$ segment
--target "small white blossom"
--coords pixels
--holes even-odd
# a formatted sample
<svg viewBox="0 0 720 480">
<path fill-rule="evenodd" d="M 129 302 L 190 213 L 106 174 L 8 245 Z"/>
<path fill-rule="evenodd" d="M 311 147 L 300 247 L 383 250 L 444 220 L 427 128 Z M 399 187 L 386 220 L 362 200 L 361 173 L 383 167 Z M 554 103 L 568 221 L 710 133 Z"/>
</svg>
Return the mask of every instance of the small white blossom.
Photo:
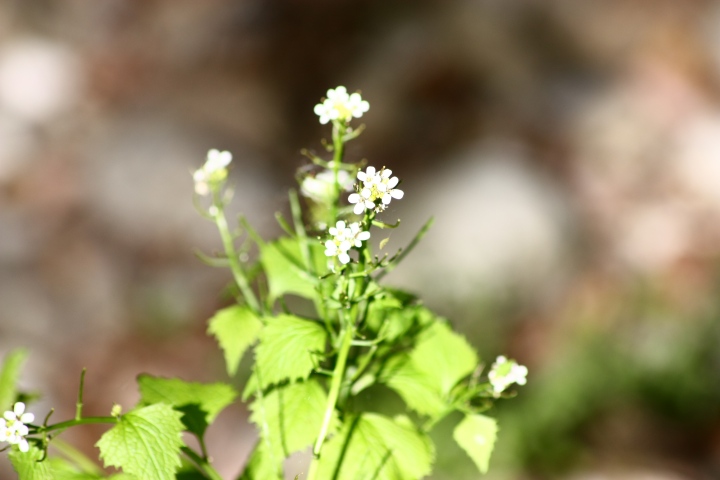
<svg viewBox="0 0 720 480">
<path fill-rule="evenodd" d="M 333 257 L 337 256 L 339 261 L 343 264 L 350 263 L 350 258 L 348 253 L 350 249 L 354 247 L 358 248 L 362 246 L 362 241 L 367 241 L 370 237 L 370 233 L 366 231 L 362 231 L 359 223 L 355 222 L 347 226 L 344 221 L 338 221 L 335 227 L 330 227 L 328 231 L 332 238 L 325 242 L 325 255 L 329 257 Z"/>
<path fill-rule="evenodd" d="M 227 167 L 232 159 L 232 154 L 227 151 L 221 151 L 214 149 L 209 150 L 205 164 L 199 169 L 194 172 L 193 177 L 195 185 L 195 190 L 198 195 L 206 195 L 210 192 L 209 183 L 223 180 L 227 175 Z"/>
<path fill-rule="evenodd" d="M 29 434 L 29 429 L 25 424 L 33 422 L 35 418 L 32 413 L 25 413 L 25 404 L 22 402 L 16 402 L 12 411 L 8 411 L 4 412 L 3 418 L 0 418 L 0 442 L 6 442 L 12 444 L 17 445 L 22 452 L 26 452 L 30 449 L 27 441 L 24 437 Z"/>
<path fill-rule="evenodd" d="M 333 170 L 326 169 L 313 176 L 308 175 L 301 181 L 300 190 L 303 195 L 318 203 L 325 203 L 333 200 L 335 179 Z M 342 191 L 349 191 L 352 189 L 353 182 L 349 173 L 343 169 L 338 172 L 338 182 Z"/>
<path fill-rule="evenodd" d="M 390 203 L 393 198 L 398 199 L 403 198 L 404 194 L 402 190 L 395 188 L 398 184 L 399 180 L 396 176 L 392 176 L 392 170 L 383 168 L 379 171 L 370 165 L 365 172 L 361 171 L 357 172 L 357 178 L 361 181 L 361 185 L 358 185 L 358 192 L 352 194 L 348 197 L 348 201 L 355 206 L 353 210 L 355 214 L 361 214 L 366 210 L 375 210 L 375 212 L 383 211 Z"/>
<path fill-rule="evenodd" d="M 337 120 L 345 122 L 349 121 L 352 117 L 359 118 L 369 110 L 369 103 L 363 99 L 359 93 L 348 94 L 345 86 L 338 86 L 337 88 L 328 90 L 326 99 L 321 103 L 315 106 L 314 111 L 320 118 L 320 124 L 326 124 L 331 120 Z"/>
<path fill-rule="evenodd" d="M 366 210 L 371 210 L 375 209 L 375 204 L 370 198 L 372 194 L 370 189 L 365 188 L 360 190 L 360 192 L 351 194 L 348 198 L 349 203 L 355 204 L 353 210 L 356 215 L 360 215 Z"/>
<path fill-rule="evenodd" d="M 520 365 L 515 360 L 509 360 L 504 356 L 498 356 L 491 368 L 488 377 L 493 388 L 493 392 L 495 396 L 499 396 L 507 387 L 514 383 L 521 385 L 525 385 L 528 372 L 527 367 Z"/>
</svg>

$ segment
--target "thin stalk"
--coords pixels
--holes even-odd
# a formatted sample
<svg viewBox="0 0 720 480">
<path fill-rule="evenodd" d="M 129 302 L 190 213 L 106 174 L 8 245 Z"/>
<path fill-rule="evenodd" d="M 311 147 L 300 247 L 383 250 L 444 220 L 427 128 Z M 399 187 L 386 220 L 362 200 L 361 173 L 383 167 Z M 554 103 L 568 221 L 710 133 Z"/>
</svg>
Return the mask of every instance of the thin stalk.
<svg viewBox="0 0 720 480">
<path fill-rule="evenodd" d="M 184 454 L 194 462 L 201 471 L 208 479 L 213 480 L 222 480 L 222 478 L 219 474 L 206 459 L 197 454 L 196 452 L 191 449 L 187 447 L 182 447 L 181 449 Z"/>
<path fill-rule="evenodd" d="M 345 374 L 345 369 L 348 357 L 355 331 L 354 325 L 350 324 L 345 326 L 341 344 L 338 355 L 336 366 L 333 372 L 328 399 L 322 426 L 312 452 L 316 458 L 319 458 L 322 446 L 326 438 L 332 417 Z M 314 480 L 309 475 L 308 480 Z"/>
<path fill-rule="evenodd" d="M 337 121 L 333 121 L 332 140 L 333 138 L 333 149 L 334 153 L 332 166 L 333 170 L 334 188 L 334 197 L 331 203 L 331 225 L 334 226 L 338 219 L 338 206 L 340 195 L 340 190 L 339 173 L 344 151 L 344 146 L 343 137 L 346 129 L 344 123 Z"/>
<path fill-rule="evenodd" d="M 38 433 L 45 433 L 53 431 L 60 430 L 80 425 L 89 424 L 94 424 L 103 423 L 114 424 L 118 422 L 117 417 L 107 416 L 109 417 L 102 416 L 104 417 L 88 417 L 70 420 L 51 425 L 38 427 L 36 431 Z"/>
<path fill-rule="evenodd" d="M 79 389 L 76 404 L 76 409 L 75 420 L 80 420 L 82 417 L 83 399 L 84 383 L 86 372 L 86 368 L 83 368 L 81 372 Z"/>
<path fill-rule="evenodd" d="M 395 268 L 417 245 L 431 227 L 434 222 L 434 218 L 431 217 L 419 230 L 405 249 L 394 259 L 394 261 L 387 265 L 383 271 L 376 275 L 375 280 L 378 281 Z"/>
<path fill-rule="evenodd" d="M 258 314 L 262 314 L 262 310 L 248 282 L 243 269 L 239 261 L 239 257 L 235 248 L 232 234 L 230 233 L 226 217 L 222 206 L 218 206 L 214 212 L 213 218 L 218 228 L 233 276 L 248 306 Z"/>
</svg>

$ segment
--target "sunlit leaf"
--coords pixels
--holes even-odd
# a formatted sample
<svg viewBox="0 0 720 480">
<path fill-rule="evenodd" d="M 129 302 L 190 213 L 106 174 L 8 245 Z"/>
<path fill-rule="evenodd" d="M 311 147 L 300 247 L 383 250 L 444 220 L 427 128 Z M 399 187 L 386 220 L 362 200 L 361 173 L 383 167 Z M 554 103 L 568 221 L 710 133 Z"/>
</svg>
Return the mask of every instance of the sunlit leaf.
<svg viewBox="0 0 720 480">
<path fill-rule="evenodd" d="M 318 470 L 317 480 L 417 480 L 429 474 L 434 460 L 434 448 L 429 438 L 414 428 L 407 418 L 403 417 L 394 420 L 377 414 L 365 413 L 346 422 L 342 430 L 323 447 Z"/>
<path fill-rule="evenodd" d="M 252 413 L 251 419 L 258 427 L 263 440 L 271 445 L 276 457 L 285 457 L 312 444 L 323 422 L 327 400 L 327 394 L 318 382 L 313 380 L 289 384 L 272 390 L 261 399 L 257 397 L 251 406 Z M 337 419 L 334 415 L 330 424 L 330 433 L 334 432 L 337 426 Z"/>
<path fill-rule="evenodd" d="M 266 325 L 260 334 L 260 342 L 256 349 L 256 366 L 261 373 L 261 379 L 264 387 L 286 380 L 307 379 L 317 362 L 317 354 L 324 352 L 327 334 L 325 329 L 316 322 L 289 315 L 281 315 L 276 317 L 268 318 Z"/>
<path fill-rule="evenodd" d="M 498 429 L 495 419 L 482 415 L 467 415 L 456 427 L 453 433 L 453 437 L 458 444 L 470 457 L 476 465 L 481 473 L 486 473 L 488 469 L 489 461 L 496 440 Z"/>
<path fill-rule="evenodd" d="M 14 468 L 18 475 L 18 480 L 55 480 L 50 464 L 47 462 L 39 462 L 43 457 L 43 451 L 31 444 L 29 451 L 24 453 L 18 450 L 17 447 L 13 447 L 8 456 Z"/>
<path fill-rule="evenodd" d="M 208 333 L 212 334 L 217 340 L 224 353 L 228 375 L 234 376 L 244 353 L 249 346 L 254 343 L 262 327 L 262 323 L 248 307 L 236 305 L 218 311 L 209 321 Z"/>
<path fill-rule="evenodd" d="M 183 415 L 167 404 L 154 404 L 131 412 L 120 417 L 119 422 L 103 435 L 96 445 L 100 450 L 100 458 L 104 460 L 105 467 L 114 466 L 141 479 L 164 480 L 175 480 L 175 473 L 181 464 L 179 457 L 180 449 L 183 445 L 182 436 L 183 425 L 179 418 Z"/>
<path fill-rule="evenodd" d="M 188 430 L 199 436 L 203 435 L 207 426 L 213 422 L 216 417 L 222 410 L 233 402 L 237 395 L 234 389 L 225 383 L 204 384 L 195 382 L 188 382 L 178 379 L 161 378 L 143 374 L 138 377 L 138 382 L 141 394 L 141 405 L 160 403 L 171 405 L 183 413 L 182 422 Z"/>
</svg>

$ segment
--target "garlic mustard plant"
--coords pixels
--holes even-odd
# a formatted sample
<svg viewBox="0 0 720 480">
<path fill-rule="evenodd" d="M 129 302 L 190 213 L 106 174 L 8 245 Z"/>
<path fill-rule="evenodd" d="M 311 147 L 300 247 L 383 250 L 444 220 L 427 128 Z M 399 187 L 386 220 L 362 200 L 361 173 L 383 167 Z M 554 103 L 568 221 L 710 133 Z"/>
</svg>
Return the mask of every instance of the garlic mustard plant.
<svg viewBox="0 0 720 480">
<path fill-rule="evenodd" d="M 242 217 L 232 221 L 226 212 L 234 190 L 227 183 L 231 152 L 210 149 L 204 164 L 193 173 L 195 204 L 202 216 L 213 223 L 222 241 L 222 253 L 197 256 L 209 265 L 227 267 L 232 281 L 232 301 L 208 320 L 208 333 L 218 341 L 229 377 L 236 377 L 243 357 L 252 351 L 252 366 L 242 392 L 235 389 L 239 381 L 206 383 L 142 374 L 137 377 L 140 400 L 127 408 L 115 403 L 105 416 L 86 416 L 83 411 L 85 370 L 81 372 L 74 417 L 51 423 L 52 409 L 38 426 L 21 399 L 30 398 L 17 391 L 16 384 L 27 352 L 20 349 L 6 356 L 0 374 L 0 404 L 15 404 L 0 420 L 0 437 L 20 480 L 131 478 L 145 480 L 173 480 L 179 478 L 221 479 L 204 439 L 220 412 L 237 401 L 245 401 L 259 438 L 242 472 L 231 477 L 243 480 L 282 480 L 286 475 L 309 480 L 351 480 L 355 479 L 414 480 L 431 475 L 436 450 L 431 435 L 437 423 L 458 418 L 452 437 L 482 472 L 486 472 L 499 427 L 488 412 L 512 384 L 525 385 L 528 369 L 500 355 L 484 377 L 480 355 L 467 339 L 410 293 L 384 285 L 384 275 L 405 260 L 433 223 L 429 219 L 403 249 L 379 255 L 373 240 L 401 223 L 392 216 L 392 202 L 405 197 L 391 168 L 365 167 L 345 154 L 345 145 L 361 136 L 364 127 L 352 124 L 370 108 L 368 102 L 342 86 L 327 91 L 327 98 L 314 108 L 322 123 L 332 126 L 324 155 L 303 151 L 309 162 L 299 168 L 299 192 L 289 191 L 289 218 L 279 213 L 275 216 L 285 234 L 267 241 Z M 66 430 L 91 423 L 108 426 L 97 442 L 102 466 L 120 471 L 111 475 L 66 443 L 47 450 Z M 298 471 L 284 472 L 287 457 L 304 450 L 313 453 L 310 462 Z M 385 402 L 390 393 L 404 402 L 404 411 L 398 412 L 394 402 Z M 362 399 L 368 395 L 376 400 L 370 405 Z"/>
</svg>

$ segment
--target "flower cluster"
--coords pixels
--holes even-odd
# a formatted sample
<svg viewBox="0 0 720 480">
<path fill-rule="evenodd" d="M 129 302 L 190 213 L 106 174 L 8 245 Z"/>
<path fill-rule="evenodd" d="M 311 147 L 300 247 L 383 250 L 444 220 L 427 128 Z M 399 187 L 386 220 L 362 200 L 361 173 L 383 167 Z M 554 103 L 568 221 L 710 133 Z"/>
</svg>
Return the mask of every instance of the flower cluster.
<svg viewBox="0 0 720 480">
<path fill-rule="evenodd" d="M 489 380 L 493 388 L 493 392 L 496 397 L 500 395 L 507 387 L 514 383 L 521 385 L 525 385 L 528 372 L 527 367 L 520 365 L 515 360 L 509 360 L 504 356 L 498 356 L 488 375 Z"/>
<path fill-rule="evenodd" d="M 30 432 L 26 424 L 34 421 L 34 415 L 31 413 L 25 413 L 25 405 L 22 401 L 14 404 L 13 410 L 4 412 L 3 418 L 0 418 L 0 442 L 6 442 L 12 445 L 18 445 L 20 451 L 25 452 L 29 451 L 29 445 L 25 437 Z"/>
<path fill-rule="evenodd" d="M 227 167 L 232 159 L 232 154 L 227 151 L 221 151 L 214 149 L 208 151 L 206 163 L 202 167 L 194 172 L 193 177 L 195 185 L 195 192 L 200 195 L 207 195 L 210 190 L 210 184 L 224 180 L 227 175 Z"/>
<path fill-rule="evenodd" d="M 358 248 L 362 246 L 362 241 L 367 241 L 370 237 L 369 231 L 362 231 L 359 223 L 355 222 L 348 225 L 343 221 L 338 221 L 335 227 L 329 228 L 329 234 L 333 237 L 325 242 L 325 255 L 329 257 L 333 257 L 337 256 L 339 260 L 342 264 L 346 264 L 350 262 L 350 258 L 348 253 L 350 249 L 354 247 Z"/>
<path fill-rule="evenodd" d="M 360 215 L 366 210 L 380 212 L 385 209 L 392 199 L 401 199 L 404 195 L 404 191 L 394 188 L 398 185 L 399 180 L 396 176 L 392 176 L 392 170 L 383 167 L 379 172 L 373 167 L 368 167 L 365 172 L 362 171 L 358 172 L 357 177 L 362 183 L 357 188 L 359 192 L 351 194 L 348 198 L 348 201 L 355 205 L 353 210 L 355 214 Z"/>
<path fill-rule="evenodd" d="M 338 88 L 327 90 L 327 97 L 322 103 L 315 106 L 314 111 L 320 118 L 320 124 L 327 124 L 330 120 L 337 121 L 346 122 L 352 119 L 352 117 L 359 118 L 369 110 L 369 103 L 363 100 L 359 93 L 348 94 L 345 86 L 338 86 Z"/>
</svg>

